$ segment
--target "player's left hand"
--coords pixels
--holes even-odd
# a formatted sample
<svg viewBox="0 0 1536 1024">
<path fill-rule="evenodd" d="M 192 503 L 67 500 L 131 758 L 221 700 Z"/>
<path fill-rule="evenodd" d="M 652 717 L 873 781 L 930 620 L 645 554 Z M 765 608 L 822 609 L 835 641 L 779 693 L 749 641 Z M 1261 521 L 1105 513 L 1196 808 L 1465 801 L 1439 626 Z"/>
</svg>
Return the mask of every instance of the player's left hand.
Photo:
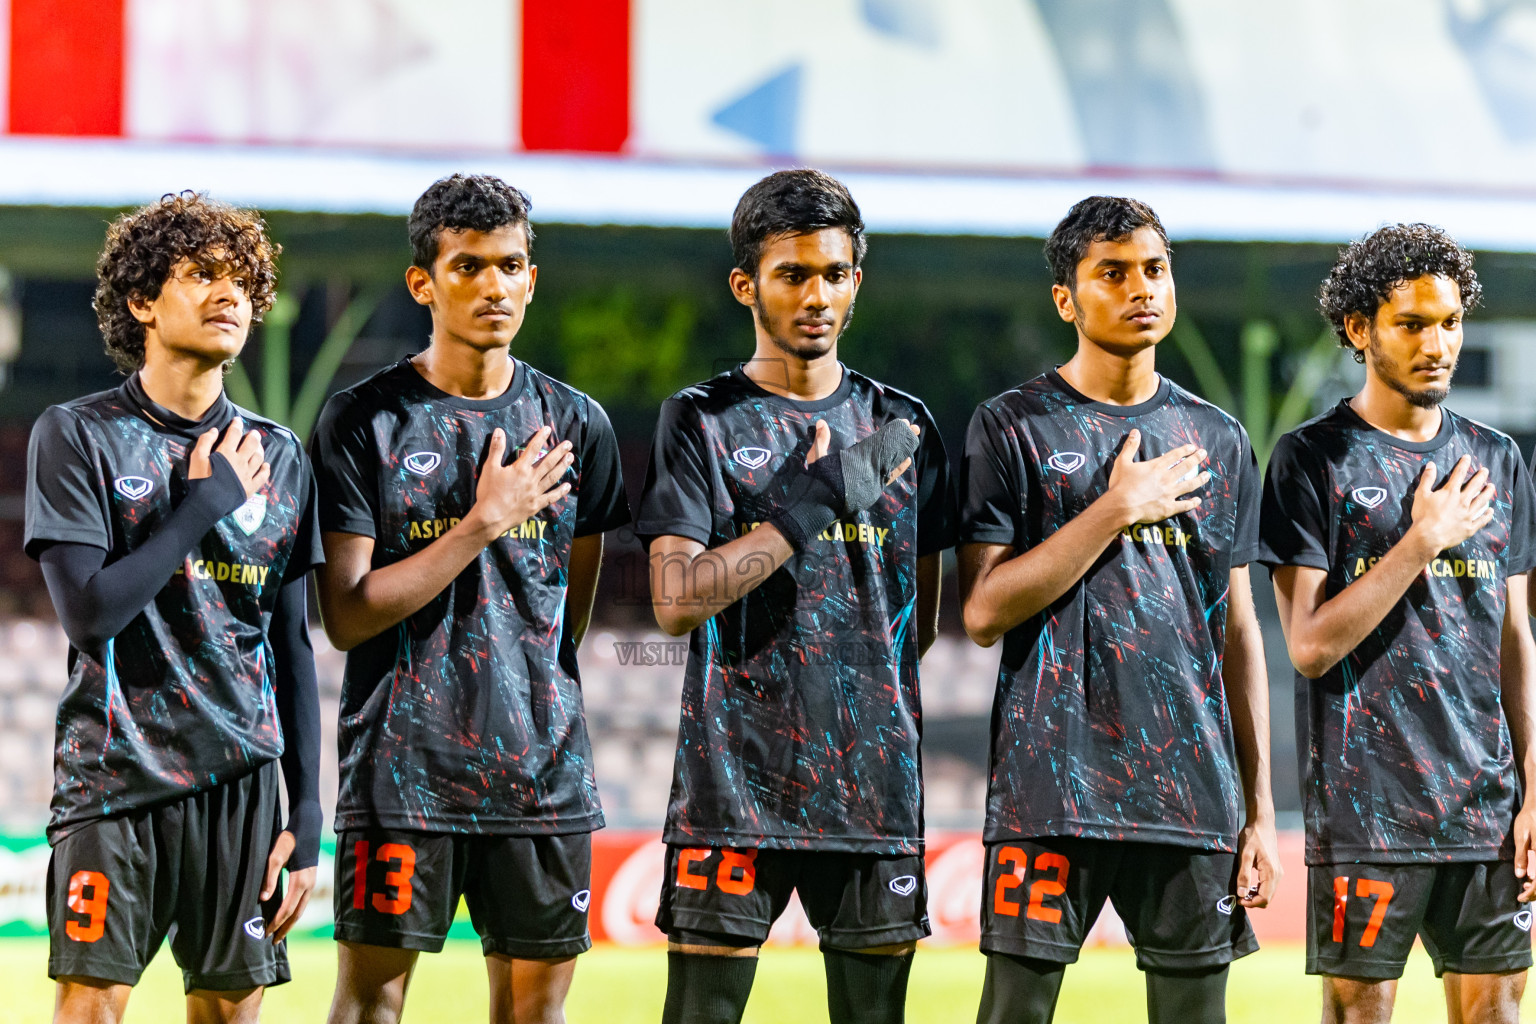
<svg viewBox="0 0 1536 1024">
<path fill-rule="evenodd" d="M 1523 883 L 1518 899 L 1522 903 L 1536 901 L 1536 848 L 1536 811 L 1528 800 L 1516 816 L 1513 828 L 1514 855 L 1513 864 L 1515 874 Z"/>
<path fill-rule="evenodd" d="M 281 941 L 302 916 L 317 881 L 318 867 L 289 872 L 287 886 L 282 903 L 267 921 L 266 932 L 273 942 Z M 285 830 L 278 837 L 268 858 L 261 894 L 262 901 L 269 900 L 276 890 L 280 873 L 292 855 L 296 842 L 292 833 Z"/>
<path fill-rule="evenodd" d="M 1283 872 L 1279 859 L 1277 834 L 1273 821 L 1247 823 L 1240 833 L 1238 840 L 1238 869 L 1236 879 L 1236 894 L 1240 905 L 1249 909 L 1267 908 Z"/>
</svg>

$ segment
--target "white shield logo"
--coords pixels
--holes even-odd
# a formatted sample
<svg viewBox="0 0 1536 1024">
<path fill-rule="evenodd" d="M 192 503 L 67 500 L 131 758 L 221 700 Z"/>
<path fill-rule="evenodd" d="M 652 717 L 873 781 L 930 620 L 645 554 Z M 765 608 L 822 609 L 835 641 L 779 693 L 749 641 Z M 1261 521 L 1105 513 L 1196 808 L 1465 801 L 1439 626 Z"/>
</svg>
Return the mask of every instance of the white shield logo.
<svg viewBox="0 0 1536 1024">
<path fill-rule="evenodd" d="M 259 940 L 265 938 L 265 923 L 263 918 L 259 916 L 246 921 L 243 926 L 243 929 L 251 938 Z"/>
<path fill-rule="evenodd" d="M 406 455 L 403 461 L 405 468 L 410 472 L 421 477 L 425 477 L 438 467 L 441 461 L 441 454 L 436 452 L 414 452 Z"/>
<path fill-rule="evenodd" d="M 585 913 L 588 909 L 590 903 L 591 895 L 590 890 L 584 889 L 574 894 L 571 899 L 571 903 L 576 910 Z"/>
<path fill-rule="evenodd" d="M 1519 930 L 1529 932 L 1531 928 L 1533 915 L 1531 910 L 1520 910 L 1513 917 L 1513 922 Z"/>
<path fill-rule="evenodd" d="M 917 878 L 912 875 L 903 875 L 890 880 L 889 887 L 892 892 L 902 896 L 910 895 L 915 889 L 917 885 Z"/>
<path fill-rule="evenodd" d="M 1054 453 L 1046 459 L 1047 465 L 1063 473 L 1070 474 L 1083 466 L 1086 461 L 1086 457 L 1083 453 L 1069 452 Z"/>
<path fill-rule="evenodd" d="M 1216 908 L 1220 914 L 1228 916 L 1232 914 L 1237 902 L 1236 896 L 1232 895 L 1227 895 L 1218 900 Z"/>
<path fill-rule="evenodd" d="M 766 464 L 773 454 L 767 449 L 759 447 L 742 447 L 732 453 L 732 459 L 750 469 L 756 469 Z"/>
<path fill-rule="evenodd" d="M 261 526 L 264 521 L 266 509 L 266 498 L 262 495 L 258 494 L 252 496 L 232 513 L 233 520 L 246 536 L 251 536 Z"/>
<path fill-rule="evenodd" d="M 1386 489 L 1381 487 L 1363 487 L 1352 490 L 1351 495 L 1355 500 L 1368 509 L 1373 509 L 1381 505 L 1386 500 L 1388 493 Z"/>
<path fill-rule="evenodd" d="M 131 500 L 138 500 L 148 495 L 153 488 L 153 483 L 149 479 L 139 476 L 124 476 L 117 478 L 114 482 L 114 488 L 121 494 Z"/>
</svg>

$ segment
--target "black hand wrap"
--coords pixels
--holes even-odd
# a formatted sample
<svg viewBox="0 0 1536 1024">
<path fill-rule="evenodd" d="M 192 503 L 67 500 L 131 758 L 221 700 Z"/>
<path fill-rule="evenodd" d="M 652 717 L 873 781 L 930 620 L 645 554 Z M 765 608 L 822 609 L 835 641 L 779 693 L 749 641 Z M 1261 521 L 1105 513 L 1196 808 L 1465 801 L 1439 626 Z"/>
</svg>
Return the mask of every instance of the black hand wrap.
<svg viewBox="0 0 1536 1024">
<path fill-rule="evenodd" d="M 826 455 L 810 465 L 791 483 L 783 510 L 769 520 L 797 550 L 803 550 L 810 540 L 825 530 L 840 517 L 855 515 L 874 505 L 892 473 L 918 450 L 918 438 L 907 423 L 898 420 L 888 422 L 868 437 L 839 452 Z"/>
</svg>

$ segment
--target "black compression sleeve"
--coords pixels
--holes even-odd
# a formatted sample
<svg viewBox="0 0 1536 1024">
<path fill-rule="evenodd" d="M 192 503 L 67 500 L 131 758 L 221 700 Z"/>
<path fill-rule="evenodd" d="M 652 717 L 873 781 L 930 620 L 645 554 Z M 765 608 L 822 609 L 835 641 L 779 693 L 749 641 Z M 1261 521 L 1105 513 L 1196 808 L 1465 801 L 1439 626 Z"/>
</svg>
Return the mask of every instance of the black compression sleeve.
<svg viewBox="0 0 1536 1024">
<path fill-rule="evenodd" d="M 304 575 L 282 585 L 268 632 L 273 651 L 277 709 L 284 739 L 284 752 L 281 759 L 288 807 L 285 829 L 293 834 L 297 844 L 286 866 L 293 872 L 317 865 L 322 817 L 319 795 L 320 719 L 318 684 L 307 618 L 307 589 Z"/>
<path fill-rule="evenodd" d="M 221 453 L 211 457 L 212 475 L 189 482 L 186 498 L 142 545 L 110 565 L 105 565 L 106 551 L 92 545 L 61 543 L 49 546 L 40 556 L 45 581 L 64 630 L 75 648 L 99 660 L 104 646 L 146 608 L 210 528 L 246 500 L 245 489 L 233 467 Z"/>
</svg>

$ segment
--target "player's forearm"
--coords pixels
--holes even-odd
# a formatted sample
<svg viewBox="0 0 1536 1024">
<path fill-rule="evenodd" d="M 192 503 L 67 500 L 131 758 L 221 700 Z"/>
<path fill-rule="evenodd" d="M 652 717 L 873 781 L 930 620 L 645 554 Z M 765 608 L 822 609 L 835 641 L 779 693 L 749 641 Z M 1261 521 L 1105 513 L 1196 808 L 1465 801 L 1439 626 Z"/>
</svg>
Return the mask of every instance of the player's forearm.
<svg viewBox="0 0 1536 1024">
<path fill-rule="evenodd" d="M 1119 507 L 1101 498 L 1043 542 L 1006 561 L 976 581 L 967 595 L 962 612 L 967 634 L 982 647 L 990 647 L 1005 633 L 1043 611 L 1076 584 L 1126 525 Z"/>
<path fill-rule="evenodd" d="M 589 624 L 599 577 L 603 548 L 603 535 L 595 535 L 574 538 L 570 554 L 564 618 L 565 628 L 572 638 L 573 646 L 580 648 Z"/>
<path fill-rule="evenodd" d="M 221 455 L 212 459 L 213 475 L 190 482 L 186 497 L 147 540 L 112 565 L 105 565 L 106 551 L 89 545 L 61 544 L 45 550 L 41 558 L 45 581 L 64 630 L 75 648 L 99 660 L 103 646 L 126 628 L 155 598 L 215 524 L 245 501 L 244 488 L 233 468 Z"/>
<path fill-rule="evenodd" d="M 308 628 L 306 583 L 302 578 L 284 583 L 271 622 L 269 637 L 273 649 L 274 693 L 285 746 L 281 762 L 288 803 L 285 830 L 294 834 L 295 848 L 288 862 L 289 870 L 299 870 L 317 865 L 322 818 L 319 790 L 321 728 L 317 676 Z"/>
<path fill-rule="evenodd" d="M 349 650 L 407 619 L 440 595 L 495 537 L 472 512 L 425 548 L 395 563 L 371 569 L 354 579 L 341 578 L 341 567 L 328 562 L 319 573 L 319 591 L 323 623 L 328 637 L 339 650 Z"/>
<path fill-rule="evenodd" d="M 1231 712 L 1240 774 L 1244 789 L 1247 820 L 1251 824 L 1271 822 L 1274 817 L 1270 755 L 1270 726 L 1268 682 L 1262 638 L 1249 596 L 1245 608 L 1232 608 L 1238 613 L 1229 617 L 1222 671 L 1224 689 Z"/>
<path fill-rule="evenodd" d="M 1292 663 L 1304 677 L 1318 679 L 1355 649 L 1375 630 L 1404 595 L 1412 583 L 1439 552 L 1411 527 L 1403 538 L 1363 574 L 1307 614 L 1300 609 L 1293 613 L 1288 642 Z"/>
<path fill-rule="evenodd" d="M 942 565 L 942 553 L 934 553 L 918 558 L 917 571 L 916 622 L 920 659 L 937 639 L 939 629 L 939 611 L 943 572 Z"/>
<path fill-rule="evenodd" d="M 1536 732 L 1536 642 L 1532 636 L 1527 608 L 1511 608 L 1515 614 L 1506 614 L 1501 637 L 1501 701 L 1509 728 L 1513 752 L 1522 777 L 1522 787 L 1528 804 L 1536 797 L 1536 754 L 1531 741 Z"/>
<path fill-rule="evenodd" d="M 658 623 L 670 636 L 681 636 L 687 634 L 759 586 L 792 556 L 794 549 L 774 525 L 764 524 L 716 548 L 700 550 L 692 554 L 680 552 L 651 552 L 650 577 L 652 604 Z"/>
</svg>

